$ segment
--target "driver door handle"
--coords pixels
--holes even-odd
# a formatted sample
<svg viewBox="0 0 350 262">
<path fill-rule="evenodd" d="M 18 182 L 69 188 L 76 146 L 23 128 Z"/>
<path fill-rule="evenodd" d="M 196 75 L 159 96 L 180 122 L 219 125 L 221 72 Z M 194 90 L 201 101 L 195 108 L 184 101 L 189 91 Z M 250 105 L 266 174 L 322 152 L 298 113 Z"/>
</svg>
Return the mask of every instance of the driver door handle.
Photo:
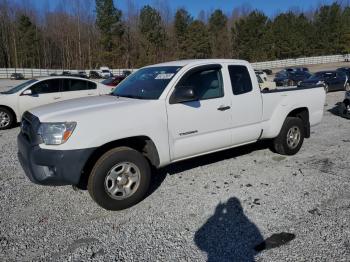
<svg viewBox="0 0 350 262">
<path fill-rule="evenodd" d="M 228 106 L 225 106 L 223 105 L 218 108 L 216 109 L 220 111 L 225 111 L 230 109 L 232 107 Z"/>
<path fill-rule="evenodd" d="M 61 98 L 62 97 L 55 97 L 52 99 L 57 100 Z"/>
</svg>

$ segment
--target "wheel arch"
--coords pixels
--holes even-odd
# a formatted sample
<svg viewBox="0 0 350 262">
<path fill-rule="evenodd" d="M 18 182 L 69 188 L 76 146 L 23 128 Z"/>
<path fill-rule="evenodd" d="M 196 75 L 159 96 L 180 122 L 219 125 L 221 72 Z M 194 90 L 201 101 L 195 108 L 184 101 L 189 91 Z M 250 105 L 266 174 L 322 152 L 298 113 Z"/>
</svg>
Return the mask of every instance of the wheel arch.
<svg viewBox="0 0 350 262">
<path fill-rule="evenodd" d="M 159 167 L 160 163 L 159 153 L 152 139 L 147 136 L 135 136 L 133 137 L 125 138 L 109 142 L 95 149 L 91 155 L 86 162 L 83 168 L 79 183 L 77 186 L 82 189 L 86 189 L 89 176 L 93 167 L 98 159 L 105 153 L 113 148 L 125 146 L 134 149 L 143 154 L 153 167 Z"/>
<path fill-rule="evenodd" d="M 309 138 L 310 136 L 310 126 L 309 115 L 309 111 L 307 107 L 300 107 L 302 108 L 297 108 L 291 111 L 287 116 L 288 117 L 295 117 L 299 118 L 303 121 L 305 133 L 305 138 Z"/>
</svg>

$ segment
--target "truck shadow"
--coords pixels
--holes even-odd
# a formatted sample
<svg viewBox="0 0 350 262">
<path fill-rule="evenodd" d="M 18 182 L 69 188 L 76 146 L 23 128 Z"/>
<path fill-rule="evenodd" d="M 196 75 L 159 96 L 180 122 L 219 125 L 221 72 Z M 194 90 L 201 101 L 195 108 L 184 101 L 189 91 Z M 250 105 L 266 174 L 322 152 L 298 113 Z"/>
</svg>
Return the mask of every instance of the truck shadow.
<svg viewBox="0 0 350 262">
<path fill-rule="evenodd" d="M 159 188 L 168 175 L 174 175 L 200 166 L 204 166 L 223 161 L 223 160 L 230 159 L 249 154 L 255 151 L 264 150 L 270 148 L 270 141 L 259 141 L 259 142 L 252 144 L 239 147 L 205 155 L 175 163 L 165 167 L 158 170 L 153 170 L 152 173 L 153 173 L 151 186 L 147 196 L 151 195 L 155 191 Z"/>
<path fill-rule="evenodd" d="M 256 247 L 265 241 L 256 225 L 245 215 L 240 202 L 236 197 L 232 197 L 225 203 L 221 203 L 216 207 L 215 212 L 206 222 L 205 224 L 198 229 L 194 236 L 194 241 L 198 248 L 207 253 L 208 258 L 207 262 L 222 261 L 233 261 L 248 262 L 255 261 L 254 257 L 258 254 Z"/>
</svg>

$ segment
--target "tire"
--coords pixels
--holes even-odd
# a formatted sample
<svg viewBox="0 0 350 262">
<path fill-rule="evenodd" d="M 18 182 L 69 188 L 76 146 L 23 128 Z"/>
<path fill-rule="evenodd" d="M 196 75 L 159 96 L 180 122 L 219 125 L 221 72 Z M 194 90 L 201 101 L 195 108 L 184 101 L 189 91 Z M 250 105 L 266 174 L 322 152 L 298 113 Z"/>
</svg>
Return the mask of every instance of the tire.
<svg viewBox="0 0 350 262">
<path fill-rule="evenodd" d="M 111 150 L 102 155 L 95 164 L 88 179 L 88 191 L 93 200 L 100 206 L 108 210 L 120 210 L 128 208 L 136 204 L 142 200 L 148 191 L 151 179 L 151 171 L 149 163 L 143 155 L 136 150 L 126 147 L 120 147 Z"/>
<path fill-rule="evenodd" d="M 3 130 L 11 128 L 14 124 L 15 120 L 15 117 L 13 113 L 9 110 L 5 108 L 1 107 L 0 108 L 0 130 Z"/>
<path fill-rule="evenodd" d="M 283 155 L 295 155 L 300 149 L 304 141 L 305 133 L 303 122 L 300 118 L 294 117 L 287 117 L 278 136 L 273 140 L 273 147 L 276 153 Z M 293 134 L 293 138 L 291 137 Z M 291 142 L 294 141 L 294 143 Z"/>
</svg>

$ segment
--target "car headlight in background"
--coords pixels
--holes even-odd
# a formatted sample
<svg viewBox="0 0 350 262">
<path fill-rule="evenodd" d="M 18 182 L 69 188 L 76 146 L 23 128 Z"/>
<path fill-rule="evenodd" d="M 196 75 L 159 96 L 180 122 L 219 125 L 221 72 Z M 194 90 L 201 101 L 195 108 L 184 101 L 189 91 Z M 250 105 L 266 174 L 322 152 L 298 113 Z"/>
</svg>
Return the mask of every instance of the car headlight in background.
<svg viewBox="0 0 350 262">
<path fill-rule="evenodd" d="M 67 122 L 63 123 L 42 123 L 39 128 L 38 133 L 40 136 L 43 142 L 47 145 L 60 145 L 66 142 L 72 134 L 76 126 L 76 122 Z"/>
<path fill-rule="evenodd" d="M 318 85 L 325 85 L 325 82 L 323 81 L 319 81 L 315 84 Z"/>
</svg>

